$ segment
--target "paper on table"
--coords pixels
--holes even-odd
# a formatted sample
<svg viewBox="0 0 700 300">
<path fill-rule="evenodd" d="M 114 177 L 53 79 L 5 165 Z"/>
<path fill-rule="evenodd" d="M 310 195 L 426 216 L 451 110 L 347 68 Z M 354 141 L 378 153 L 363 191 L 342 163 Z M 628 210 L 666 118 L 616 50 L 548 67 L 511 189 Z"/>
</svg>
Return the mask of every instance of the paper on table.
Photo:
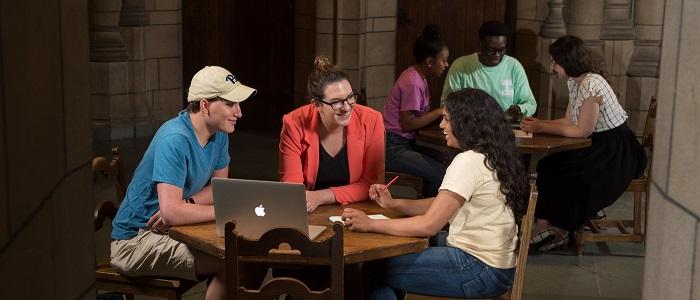
<svg viewBox="0 0 700 300">
<path fill-rule="evenodd" d="M 532 138 L 533 136 L 531 132 L 527 132 L 519 129 L 513 129 L 513 132 L 516 138 Z"/>
<path fill-rule="evenodd" d="M 374 214 L 373 215 L 369 215 L 367 216 L 371 219 L 389 219 L 389 218 L 382 214 Z M 340 222 L 344 224 L 343 220 L 342 220 L 341 216 L 330 216 L 329 219 L 332 222 Z"/>
</svg>

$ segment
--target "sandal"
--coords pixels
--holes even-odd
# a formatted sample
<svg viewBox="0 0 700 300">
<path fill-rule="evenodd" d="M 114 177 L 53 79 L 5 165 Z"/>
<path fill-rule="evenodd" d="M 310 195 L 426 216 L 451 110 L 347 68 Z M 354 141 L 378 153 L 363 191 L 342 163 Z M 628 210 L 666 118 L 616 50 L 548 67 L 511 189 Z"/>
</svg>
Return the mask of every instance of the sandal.
<svg viewBox="0 0 700 300">
<path fill-rule="evenodd" d="M 532 245 L 541 244 L 546 241 L 552 240 L 556 235 L 554 231 L 550 226 L 546 229 L 538 233 L 533 235 L 530 240 L 530 244 Z"/>
<path fill-rule="evenodd" d="M 567 245 L 569 242 L 569 234 L 567 233 L 562 236 L 557 238 L 556 238 L 548 243 L 545 244 L 538 248 L 537 250 L 542 252 L 551 250 Z"/>
</svg>

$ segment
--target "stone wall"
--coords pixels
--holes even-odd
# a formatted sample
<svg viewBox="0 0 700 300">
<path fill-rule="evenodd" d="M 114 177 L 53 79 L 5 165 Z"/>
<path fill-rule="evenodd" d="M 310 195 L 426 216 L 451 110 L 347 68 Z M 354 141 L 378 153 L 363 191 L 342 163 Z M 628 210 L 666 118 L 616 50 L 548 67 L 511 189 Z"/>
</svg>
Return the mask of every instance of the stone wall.
<svg viewBox="0 0 700 300">
<path fill-rule="evenodd" d="M 384 104 L 396 77 L 395 70 L 396 57 L 397 5 L 397 0 L 367 0 L 361 2 L 360 43 L 360 73 L 362 86 L 365 91 L 368 106 L 383 112 Z"/>
<path fill-rule="evenodd" d="M 533 91 L 539 102 L 538 117 L 549 118 L 563 116 L 568 99 L 564 80 L 557 79 L 550 72 L 550 59 L 546 48 L 557 37 L 567 33 L 581 36 L 596 52 L 604 57 L 619 99 L 630 115 L 629 124 L 639 135 L 642 131 L 649 99 L 656 91 L 662 10 L 658 7 L 664 1 L 598 0 L 518 0 L 517 25 L 514 41 L 516 50 L 514 54 L 524 65 Z M 95 139 L 104 140 L 150 136 L 158 126 L 181 109 L 184 92 L 182 85 L 181 0 L 123 0 L 94 0 L 103 6 L 93 7 L 92 20 L 102 27 L 116 26 L 119 36 L 102 37 L 102 43 L 109 45 L 108 59 L 93 57 L 91 65 L 92 113 Z M 306 81 L 315 54 L 327 55 L 350 75 L 354 88 L 362 92 L 370 107 L 380 110 L 395 78 L 396 28 L 397 0 L 296 0 L 295 5 L 295 106 L 306 103 Z M 105 20 L 114 20 L 112 24 L 105 24 Z M 100 37 L 93 30 L 91 36 Z"/>
<path fill-rule="evenodd" d="M 657 6 L 664 4 L 662 0 L 644 1 L 616 0 L 518 0 L 516 33 L 514 37 L 516 51 L 515 55 L 522 63 L 526 70 L 533 92 L 538 100 L 538 116 L 542 118 L 557 118 L 563 116 L 568 102 L 565 80 L 556 78 L 551 72 L 551 59 L 547 48 L 556 38 L 565 34 L 571 34 L 581 37 L 597 55 L 602 57 L 619 100 L 630 116 L 628 122 L 630 126 L 638 135 L 642 133 L 650 98 L 656 93 L 659 60 L 658 55 L 660 36 L 663 21 L 660 17 L 663 10 Z"/>
<path fill-rule="evenodd" d="M 42 0 L 2 1 L 0 5 L 0 35 L 3 39 L 0 48 L 0 174 L 0 299 L 95 299 L 94 281 L 95 251 L 92 213 L 94 208 L 90 167 L 91 148 L 89 77 L 88 0 L 57 0 L 48 5 Z"/>
<path fill-rule="evenodd" d="M 308 103 L 306 96 L 306 89 L 307 77 L 312 69 L 315 55 L 315 46 L 319 35 L 316 31 L 316 26 L 319 21 L 316 18 L 316 0 L 295 0 L 295 43 L 294 88 L 294 106 L 298 107 Z"/>
<path fill-rule="evenodd" d="M 300 96 L 306 93 L 306 79 L 312 66 L 313 56 L 321 54 L 326 55 L 349 75 L 354 88 L 362 93 L 366 98 L 369 106 L 381 111 L 386 97 L 394 81 L 396 28 L 396 0 L 336 0 L 332 1 L 316 0 L 314 4 L 313 28 L 309 21 L 313 5 L 307 1 L 297 1 L 297 35 L 297 42 L 304 41 L 303 45 L 297 45 L 297 63 L 295 71 L 295 93 Z M 307 45 L 313 45 L 313 55 L 309 55 Z M 312 43 L 309 35 L 312 31 L 314 37 Z M 304 103 L 302 98 L 296 105 Z"/>
<path fill-rule="evenodd" d="M 95 0 L 91 10 L 92 30 L 92 49 L 100 50 L 91 54 L 91 112 L 95 140 L 110 140 L 151 136 L 162 122 L 170 118 L 181 108 L 185 90 L 182 85 L 181 0 Z M 395 78 L 396 0 L 296 0 L 295 5 L 295 65 L 294 84 L 295 106 L 306 104 L 306 79 L 313 65 L 315 55 L 324 54 L 346 71 L 350 77 L 354 88 L 365 96 L 370 107 L 381 110 Z"/>
<path fill-rule="evenodd" d="M 665 11 L 658 92 L 658 106 L 650 204 L 649 202 L 643 293 L 644 299 L 698 299 L 700 295 L 700 208 L 698 179 L 700 175 L 700 131 L 697 123 L 700 107 L 697 79 L 700 62 L 700 39 L 696 30 L 700 25 L 700 2 L 684 0 L 665 0 L 665 9 L 661 5 L 660 10 Z"/>
<path fill-rule="evenodd" d="M 92 26 L 91 35 L 91 90 L 94 137 L 98 140 L 110 140 L 151 136 L 163 121 L 172 118 L 183 106 L 184 93 L 182 85 L 181 0 L 99 0 L 94 0 L 91 11 L 91 22 L 100 26 Z M 108 53 L 94 51 L 103 48 L 111 49 Z"/>
</svg>

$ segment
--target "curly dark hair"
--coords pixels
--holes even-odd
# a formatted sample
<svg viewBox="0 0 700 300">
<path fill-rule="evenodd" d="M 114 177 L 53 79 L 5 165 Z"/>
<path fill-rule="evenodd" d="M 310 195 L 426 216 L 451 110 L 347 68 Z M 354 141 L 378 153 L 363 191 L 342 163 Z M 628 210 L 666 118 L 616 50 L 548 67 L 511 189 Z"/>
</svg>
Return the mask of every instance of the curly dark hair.
<svg viewBox="0 0 700 300">
<path fill-rule="evenodd" d="M 549 46 L 549 52 L 555 62 L 563 68 L 567 76 L 574 78 L 578 77 L 589 72 L 598 74 L 611 84 L 608 74 L 602 67 L 602 58 L 594 56 L 589 48 L 585 46 L 584 41 L 576 36 L 566 35 L 559 38 Z"/>
<path fill-rule="evenodd" d="M 478 89 L 466 88 L 450 94 L 445 101 L 445 109 L 450 117 L 449 123 L 462 151 L 472 150 L 484 154 L 485 158 L 484 164 L 490 170 L 495 171 L 497 178 L 500 182 L 500 190 L 506 197 L 505 203 L 512 211 L 518 226 L 526 212 L 529 195 L 529 189 L 527 172 L 516 147 L 514 134 L 510 126 L 505 120 L 498 104 L 488 93 Z"/>
</svg>

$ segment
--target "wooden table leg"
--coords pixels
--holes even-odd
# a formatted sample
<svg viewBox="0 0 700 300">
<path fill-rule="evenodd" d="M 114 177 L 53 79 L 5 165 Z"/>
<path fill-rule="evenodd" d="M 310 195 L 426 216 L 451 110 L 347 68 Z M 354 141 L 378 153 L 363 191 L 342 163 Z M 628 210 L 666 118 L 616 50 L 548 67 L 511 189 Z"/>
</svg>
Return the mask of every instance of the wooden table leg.
<svg viewBox="0 0 700 300">
<path fill-rule="evenodd" d="M 530 154 L 521 154 L 521 161 L 522 161 L 525 168 L 529 171 L 530 169 L 530 164 L 532 155 Z"/>
<path fill-rule="evenodd" d="M 361 267 L 361 263 L 357 264 L 345 265 L 344 284 L 344 299 L 364 299 L 364 292 L 363 285 L 364 283 L 362 275 Z"/>
</svg>

